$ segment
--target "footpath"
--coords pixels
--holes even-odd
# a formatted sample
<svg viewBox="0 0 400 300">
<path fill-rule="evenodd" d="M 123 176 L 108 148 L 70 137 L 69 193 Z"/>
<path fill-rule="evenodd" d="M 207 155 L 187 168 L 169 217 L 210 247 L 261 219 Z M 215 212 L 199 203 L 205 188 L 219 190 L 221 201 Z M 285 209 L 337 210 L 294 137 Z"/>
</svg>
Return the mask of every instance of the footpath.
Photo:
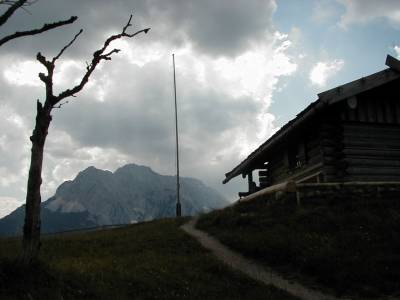
<svg viewBox="0 0 400 300">
<path fill-rule="evenodd" d="M 198 218 L 193 218 L 187 223 L 181 226 L 181 229 L 197 240 L 205 248 L 209 250 L 220 260 L 234 269 L 238 270 L 252 278 L 267 285 L 271 285 L 283 290 L 296 297 L 306 300 L 338 300 L 351 299 L 349 298 L 340 298 L 306 287 L 301 284 L 285 279 L 281 276 L 273 271 L 261 266 L 255 262 L 244 257 L 239 253 L 227 247 L 213 237 L 202 231 L 195 228 Z"/>
</svg>

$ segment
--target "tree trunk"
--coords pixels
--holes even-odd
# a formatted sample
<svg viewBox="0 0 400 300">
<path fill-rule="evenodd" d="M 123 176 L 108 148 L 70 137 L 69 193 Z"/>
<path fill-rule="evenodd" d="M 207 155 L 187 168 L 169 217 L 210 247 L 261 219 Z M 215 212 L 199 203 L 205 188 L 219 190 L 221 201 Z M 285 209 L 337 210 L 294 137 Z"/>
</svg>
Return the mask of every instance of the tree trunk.
<svg viewBox="0 0 400 300">
<path fill-rule="evenodd" d="M 41 198 L 40 189 L 42 181 L 41 177 L 42 169 L 44 146 L 51 120 L 51 107 L 42 107 L 42 104 L 38 100 L 37 105 L 37 112 L 35 128 L 31 137 L 30 138 L 32 143 L 31 154 L 31 160 L 28 180 L 26 201 L 25 214 L 25 222 L 23 230 L 23 255 L 22 260 L 25 265 L 28 265 L 37 259 L 40 246 L 40 230 L 41 228 L 40 213 Z"/>
</svg>

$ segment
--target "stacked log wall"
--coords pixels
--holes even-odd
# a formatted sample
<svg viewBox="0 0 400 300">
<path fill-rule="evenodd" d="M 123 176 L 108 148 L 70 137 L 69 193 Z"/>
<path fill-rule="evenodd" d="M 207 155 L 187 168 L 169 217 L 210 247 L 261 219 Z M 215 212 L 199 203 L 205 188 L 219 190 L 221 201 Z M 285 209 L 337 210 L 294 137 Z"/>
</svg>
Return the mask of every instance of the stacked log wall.
<svg viewBox="0 0 400 300">
<path fill-rule="evenodd" d="M 400 181 L 400 126 L 369 123 L 344 123 L 344 151 L 345 159 L 348 165 L 347 170 L 346 181 Z"/>
<path fill-rule="evenodd" d="M 272 155 L 271 155 L 269 160 L 268 163 L 268 172 L 270 180 L 270 184 L 272 185 L 282 181 L 287 177 L 288 167 L 288 165 L 285 160 L 287 159 L 286 156 L 286 150 L 283 148 L 281 148 Z"/>
<path fill-rule="evenodd" d="M 336 111 L 333 110 L 328 113 L 324 114 L 321 122 L 320 135 L 320 145 L 322 154 L 324 181 L 327 182 L 340 182 L 344 180 L 347 165 L 344 159 L 343 150 L 343 128 L 342 123 Z"/>
<path fill-rule="evenodd" d="M 296 135 L 296 139 L 292 138 L 292 139 L 289 138 L 286 144 L 269 156 L 270 158 L 268 162 L 268 172 L 271 185 L 291 179 L 294 180 L 299 180 L 319 171 L 317 168 L 321 169 L 323 167 L 319 167 L 322 163 L 323 159 L 317 126 L 312 130 L 304 131 Z M 289 165 L 288 152 L 288 147 L 297 143 L 297 144 L 302 143 L 304 146 L 306 161 L 304 164 L 299 167 L 294 168 Z"/>
<path fill-rule="evenodd" d="M 395 86 L 391 86 L 383 87 L 356 97 L 357 105 L 352 109 L 345 103 L 342 104 L 343 108 L 340 114 L 343 126 L 343 152 L 347 166 L 346 170 L 345 181 L 400 181 L 400 100 L 397 94 Z"/>
</svg>

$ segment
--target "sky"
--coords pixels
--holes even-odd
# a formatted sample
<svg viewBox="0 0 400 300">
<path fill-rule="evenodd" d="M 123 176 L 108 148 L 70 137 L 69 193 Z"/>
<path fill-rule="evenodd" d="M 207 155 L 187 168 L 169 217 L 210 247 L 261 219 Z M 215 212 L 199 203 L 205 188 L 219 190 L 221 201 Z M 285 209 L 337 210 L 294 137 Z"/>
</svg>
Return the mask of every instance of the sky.
<svg viewBox="0 0 400 300">
<path fill-rule="evenodd" d="M 90 166 L 113 171 L 127 163 L 150 166 L 156 172 L 167 175 L 176 175 L 172 56 L 175 52 L 180 146 L 180 169 L 182 175 L 200 179 L 230 200 L 235 200 L 238 191 L 246 191 L 245 179 L 237 178 L 223 186 L 224 174 L 231 170 L 277 130 L 318 97 L 317 93 L 384 69 L 386 54 L 400 58 L 400 0 L 299 0 L 293 1 L 265 0 L 70 0 L 40 0 L 26 10 L 19 10 L 0 30 L 1 37 L 19 30 L 34 28 L 75 15 L 79 18 L 75 23 L 39 35 L 14 40 L 0 47 L 0 216 L 24 203 L 30 155 L 30 135 L 34 126 L 37 99 L 44 101 L 45 89 L 37 74 L 45 70 L 35 59 L 39 51 L 49 59 L 56 55 L 82 27 L 83 33 L 58 61 L 55 70 L 54 89 L 59 92 L 75 85 L 84 73 L 87 62 L 108 36 L 120 32 L 133 13 L 131 32 L 151 26 L 149 34 L 116 41 L 109 47 L 121 49 L 112 59 L 101 63 L 83 90 L 62 107 L 53 111 L 53 118 L 46 143 L 43 169 L 42 200 L 49 199 L 63 181 L 73 179 L 78 172 Z"/>
</svg>

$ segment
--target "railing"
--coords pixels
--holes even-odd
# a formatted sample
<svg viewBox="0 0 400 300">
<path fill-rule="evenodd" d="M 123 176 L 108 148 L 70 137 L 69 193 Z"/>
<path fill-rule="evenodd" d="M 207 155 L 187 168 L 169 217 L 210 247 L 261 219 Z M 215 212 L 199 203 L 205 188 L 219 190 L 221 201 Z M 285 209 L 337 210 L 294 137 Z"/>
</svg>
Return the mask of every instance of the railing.
<svg viewBox="0 0 400 300">
<path fill-rule="evenodd" d="M 352 182 L 337 182 L 315 183 L 300 183 L 293 181 L 286 181 L 263 189 L 249 195 L 238 200 L 236 203 L 248 202 L 259 198 L 265 196 L 273 194 L 277 192 L 281 192 L 296 193 L 297 202 L 300 203 L 300 195 L 299 191 L 303 188 L 337 188 L 339 189 L 343 187 L 382 187 L 388 187 L 393 186 L 400 187 L 400 181 L 387 181 L 365 182 L 354 181 Z"/>
</svg>

